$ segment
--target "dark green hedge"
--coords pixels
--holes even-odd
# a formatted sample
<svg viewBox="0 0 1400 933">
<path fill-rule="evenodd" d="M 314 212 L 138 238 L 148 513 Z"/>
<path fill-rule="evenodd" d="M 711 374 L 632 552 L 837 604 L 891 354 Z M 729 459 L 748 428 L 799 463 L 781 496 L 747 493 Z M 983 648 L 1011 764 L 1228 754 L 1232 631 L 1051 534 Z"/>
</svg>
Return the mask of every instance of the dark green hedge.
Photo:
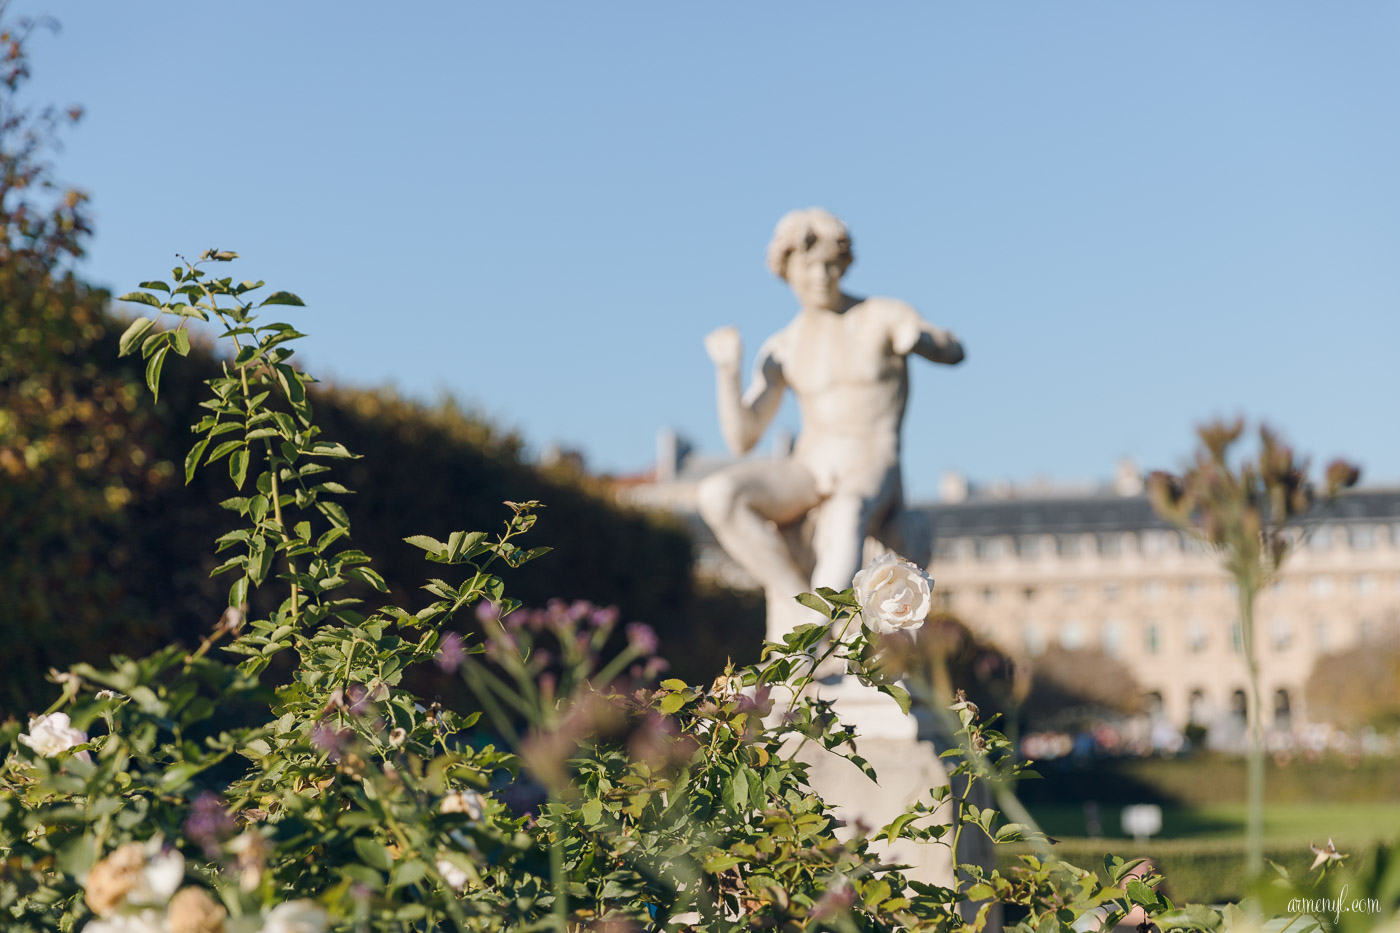
<svg viewBox="0 0 1400 933">
<path fill-rule="evenodd" d="M 0 274 L 0 454 L 0 716 L 43 708 L 55 689 L 42 683 L 46 669 L 79 660 L 146 652 L 170 639 L 194 640 L 220 617 L 229 580 L 211 578 L 215 540 L 230 524 L 216 503 L 234 493 L 226 475 L 202 473 L 187 487 L 180 470 L 206 389 L 201 383 L 218 364 L 206 347 L 167 362 L 158 405 L 140 383 L 140 361 L 117 359 L 117 338 L 125 323 L 104 310 L 107 296 L 75 281 L 6 268 Z M 520 441 L 447 403 L 431 407 L 381 392 L 331 388 L 316 394 L 317 416 L 329 437 L 364 455 L 336 477 L 359 493 L 346 501 L 357 545 L 371 554 L 398 602 L 411 606 L 427 601 L 417 589 L 434 568 L 401 538 L 418 532 L 444 538 L 451 530 L 497 530 L 508 513 L 502 501 L 538 499 L 547 505 L 527 544 L 552 546 L 553 552 L 506 576 L 510 594 L 533 605 L 557 598 L 618 605 L 625 621 L 649 621 L 661 634 L 662 650 L 683 677 L 713 676 L 731 654 L 737 661 L 755 656 L 762 632 L 762 605 L 750 596 L 700 590 L 691 576 L 691 544 L 682 527 L 668 520 L 616 507 L 595 480 L 560 470 L 543 470 L 525 459 Z"/>
<path fill-rule="evenodd" d="M 1104 856 L 1110 853 L 1127 859 L 1150 858 L 1165 878 L 1162 890 L 1177 903 L 1217 904 L 1240 900 L 1247 887 L 1243 839 L 1184 839 L 1151 841 L 1141 845 L 1125 840 L 1068 838 L 1060 840 L 1053 849 L 1058 857 L 1082 868 L 1095 870 L 1106 883 L 1108 878 L 1104 868 Z M 1314 857 L 1306 844 L 1265 844 L 1265 858 L 1283 867 L 1296 879 L 1304 878 Z M 1029 853 L 1029 848 L 1020 844 L 998 847 L 999 865 L 1004 871 L 1018 863 L 1018 856 Z M 1355 860 L 1369 857 L 1376 847 L 1374 843 L 1353 846 L 1337 839 L 1338 849 L 1347 852 Z"/>
<path fill-rule="evenodd" d="M 1092 800 L 1104 805 L 1150 802 L 1191 806 L 1240 802 L 1246 798 L 1245 758 L 1238 756 L 1200 754 L 1176 759 L 1144 758 L 1093 760 L 1079 765 L 1069 760 L 1037 763 L 1035 768 L 1044 778 L 1022 782 L 1017 793 L 1027 803 L 1079 803 Z M 1299 757 L 1282 764 L 1270 760 L 1266 766 L 1267 800 L 1271 803 L 1302 803 L 1331 800 L 1357 803 L 1395 801 L 1400 790 L 1393 761 L 1381 758 L 1345 759 L 1334 755 L 1314 761 Z"/>
</svg>

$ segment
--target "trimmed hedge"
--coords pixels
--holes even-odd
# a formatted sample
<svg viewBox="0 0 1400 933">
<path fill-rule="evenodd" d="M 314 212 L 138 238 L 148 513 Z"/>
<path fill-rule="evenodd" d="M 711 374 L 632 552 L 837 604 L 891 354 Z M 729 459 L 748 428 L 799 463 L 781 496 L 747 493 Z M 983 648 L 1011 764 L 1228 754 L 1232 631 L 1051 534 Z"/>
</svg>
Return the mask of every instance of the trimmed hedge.
<svg viewBox="0 0 1400 933">
<path fill-rule="evenodd" d="M 208 578 L 217 563 L 211 543 L 233 524 L 218 502 L 236 493 L 227 478 L 202 470 L 185 486 L 182 465 L 216 359 L 205 345 L 167 363 L 158 405 L 143 388 L 139 358 L 117 359 L 117 339 L 126 323 L 104 309 L 108 296 L 74 280 L 0 269 L 0 364 L 0 645 L 0 719 L 41 708 L 55 689 L 43 682 L 46 669 L 118 653 L 138 656 L 174 639 L 194 644 L 218 618 L 227 602 L 228 577 Z M 527 460 L 521 440 L 454 406 L 406 401 L 387 391 L 323 387 L 313 395 L 326 436 L 370 457 L 351 462 L 337 479 L 359 493 L 344 500 L 357 537 L 401 605 L 424 605 L 430 598 L 416 591 L 435 569 L 401 538 L 421 533 L 443 538 L 452 530 L 497 531 L 509 513 L 503 501 L 538 499 L 547 505 L 526 546 L 550 545 L 554 551 L 509 575 L 509 591 L 530 606 L 554 598 L 618 606 L 624 620 L 651 623 L 678 674 L 695 682 L 717 674 L 731 654 L 737 663 L 756 660 L 764 626 L 760 598 L 701 587 L 693 580 L 691 539 L 678 522 L 614 505 L 600 481 L 568 470 L 543 468 Z M 430 696 L 439 684 L 417 685 Z"/>
<path fill-rule="evenodd" d="M 1111 853 L 1127 859 L 1150 858 L 1164 877 L 1163 892 L 1177 903 L 1219 904 L 1239 900 L 1246 892 L 1244 843 L 1242 839 L 1184 839 L 1151 841 L 1140 846 L 1130 840 L 1114 839 L 1066 838 L 1060 840 L 1053 850 L 1059 857 L 1083 868 L 1095 870 L 1104 881 L 1109 880 L 1103 864 L 1105 855 Z M 1285 868 L 1294 879 L 1303 877 L 1313 860 L 1313 854 L 1305 844 L 1265 844 L 1265 858 Z M 1018 844 L 998 847 L 998 863 L 1003 872 L 1018 863 L 1018 856 L 1031 853 L 1028 846 Z M 1375 843 L 1353 846 L 1339 839 L 1336 846 L 1358 861 L 1373 854 Z"/>
<path fill-rule="evenodd" d="M 1196 806 L 1242 802 L 1246 797 L 1246 763 L 1244 757 L 1212 754 L 1200 754 L 1182 758 L 1100 759 L 1077 765 L 1069 761 L 1039 762 L 1034 766 L 1044 780 L 1027 780 L 1017 787 L 1018 796 L 1029 805 L 1040 802 L 1062 804 L 1096 801 L 1105 806 L 1138 803 Z M 1400 800 L 1400 788 L 1394 760 L 1376 758 L 1356 760 L 1330 756 L 1314 761 L 1298 758 L 1284 765 L 1271 761 L 1266 764 L 1266 798 L 1269 803 L 1307 803 L 1316 801 L 1389 802 Z"/>
</svg>

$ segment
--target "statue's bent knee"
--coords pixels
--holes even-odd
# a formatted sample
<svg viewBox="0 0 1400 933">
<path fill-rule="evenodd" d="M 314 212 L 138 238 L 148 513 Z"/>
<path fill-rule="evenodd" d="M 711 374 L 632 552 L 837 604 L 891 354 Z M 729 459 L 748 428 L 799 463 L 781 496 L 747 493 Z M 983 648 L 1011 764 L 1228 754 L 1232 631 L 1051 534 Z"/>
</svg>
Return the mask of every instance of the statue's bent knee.
<svg viewBox="0 0 1400 933">
<path fill-rule="evenodd" d="M 702 517 L 710 527 L 728 523 L 739 498 L 738 484 L 730 477 L 721 472 L 710 475 L 699 482 L 697 490 L 697 506 Z"/>
</svg>

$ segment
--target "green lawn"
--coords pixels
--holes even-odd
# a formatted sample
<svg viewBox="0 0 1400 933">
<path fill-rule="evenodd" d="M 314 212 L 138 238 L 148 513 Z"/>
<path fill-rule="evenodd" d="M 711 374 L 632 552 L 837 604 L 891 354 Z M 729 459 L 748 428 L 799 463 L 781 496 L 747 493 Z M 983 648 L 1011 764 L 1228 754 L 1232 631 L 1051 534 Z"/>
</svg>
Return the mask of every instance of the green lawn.
<svg viewBox="0 0 1400 933">
<path fill-rule="evenodd" d="M 1283 803 L 1267 805 L 1265 809 L 1265 835 L 1268 840 L 1281 842 L 1312 841 L 1322 844 L 1329 837 L 1354 843 L 1400 840 L 1400 802 L 1351 803 L 1328 801 L 1313 803 Z M 1163 806 L 1163 830 L 1155 839 L 1243 837 L 1246 817 L 1245 804 Z M 1083 837 L 1087 835 L 1084 808 L 1079 804 L 1039 804 L 1027 807 L 1046 833 L 1058 837 Z M 1123 838 L 1120 820 L 1121 805 L 1101 806 L 1100 819 L 1103 837 Z"/>
</svg>

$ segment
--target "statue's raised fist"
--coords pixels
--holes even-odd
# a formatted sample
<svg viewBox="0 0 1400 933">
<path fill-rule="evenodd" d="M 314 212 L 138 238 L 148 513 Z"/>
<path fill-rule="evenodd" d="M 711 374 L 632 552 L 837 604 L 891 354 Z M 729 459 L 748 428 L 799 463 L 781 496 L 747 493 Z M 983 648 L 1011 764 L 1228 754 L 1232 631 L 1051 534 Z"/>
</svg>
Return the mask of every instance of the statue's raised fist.
<svg viewBox="0 0 1400 933">
<path fill-rule="evenodd" d="M 725 367 L 738 367 L 742 359 L 742 340 L 739 330 L 733 326 L 723 326 L 709 333 L 704 339 L 705 348 L 707 353 L 716 366 Z"/>
</svg>

